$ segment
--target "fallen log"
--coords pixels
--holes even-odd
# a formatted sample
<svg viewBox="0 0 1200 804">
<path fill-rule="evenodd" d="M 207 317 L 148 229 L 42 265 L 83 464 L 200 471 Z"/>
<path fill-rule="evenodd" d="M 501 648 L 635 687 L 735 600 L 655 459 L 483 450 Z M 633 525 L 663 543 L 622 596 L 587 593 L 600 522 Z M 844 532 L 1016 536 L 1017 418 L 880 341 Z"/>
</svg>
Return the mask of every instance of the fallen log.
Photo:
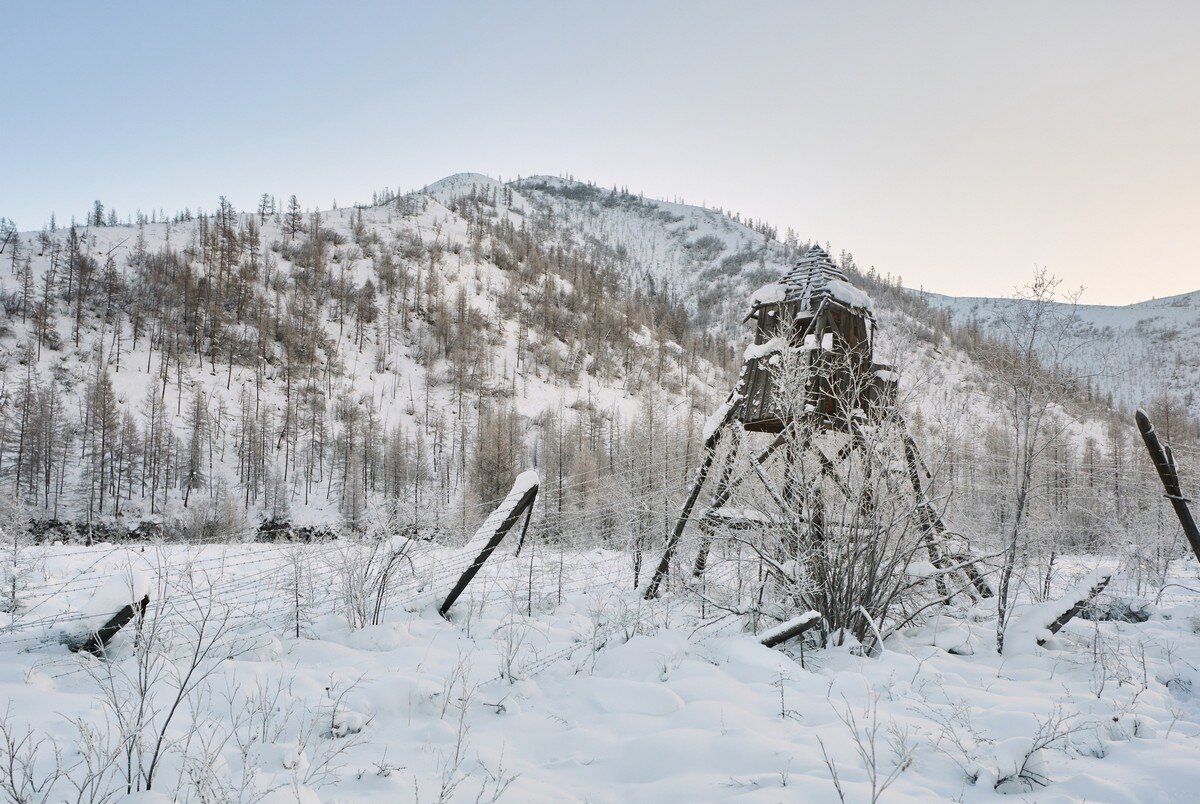
<svg viewBox="0 0 1200 804">
<path fill-rule="evenodd" d="M 1028 647 L 1035 643 L 1041 647 L 1052 635 L 1057 633 L 1103 591 L 1112 579 L 1112 570 L 1100 569 L 1092 572 L 1059 599 L 1035 605 L 1008 628 L 1005 637 L 1005 653 L 1009 652 L 1009 647 L 1021 645 Z"/>
<path fill-rule="evenodd" d="M 822 618 L 821 614 L 815 611 L 809 611 L 801 615 L 764 631 L 759 636 L 760 643 L 766 647 L 772 648 L 801 635 L 818 625 Z"/>
<path fill-rule="evenodd" d="M 1072 619 L 1077 615 L 1099 595 L 1111 580 L 1111 573 L 1099 575 L 1081 595 L 1076 590 L 1072 596 L 1078 598 L 1071 607 L 1066 610 L 1050 623 L 1047 628 L 1051 635 L 1055 634 Z M 1045 641 L 1044 637 L 1038 639 L 1038 644 L 1042 645 Z"/>
</svg>

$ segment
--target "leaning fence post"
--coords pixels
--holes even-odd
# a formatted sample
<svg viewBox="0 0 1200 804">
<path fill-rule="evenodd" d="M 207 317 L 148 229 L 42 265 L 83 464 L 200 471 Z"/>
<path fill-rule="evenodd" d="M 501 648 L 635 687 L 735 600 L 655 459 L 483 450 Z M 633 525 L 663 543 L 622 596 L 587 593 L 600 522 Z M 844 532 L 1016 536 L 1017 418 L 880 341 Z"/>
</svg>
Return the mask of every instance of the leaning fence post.
<svg viewBox="0 0 1200 804">
<path fill-rule="evenodd" d="M 469 554 L 478 549 L 476 557 L 462 574 L 438 610 L 444 618 L 454 603 L 522 515 L 531 509 L 539 488 L 540 478 L 535 471 L 525 471 L 517 477 L 512 488 L 502 503 L 483 523 L 463 550 Z"/>
<path fill-rule="evenodd" d="M 104 651 L 109 641 L 136 615 L 144 615 L 149 602 L 149 595 L 145 594 L 141 600 L 126 605 L 122 608 L 102 626 L 90 635 L 84 642 L 71 647 L 72 652 L 84 651 L 98 656 Z"/>
<path fill-rule="evenodd" d="M 1098 576 L 1092 584 L 1078 596 L 1072 605 L 1064 611 L 1053 621 L 1046 628 L 1051 635 L 1058 633 L 1068 622 L 1076 616 L 1102 592 L 1111 580 L 1112 574 L 1108 572 Z M 1045 642 L 1044 638 L 1039 638 L 1037 644 L 1041 645 Z"/>
<path fill-rule="evenodd" d="M 1188 506 L 1188 499 L 1182 494 L 1176 465 L 1170 448 L 1160 443 L 1156 432 L 1145 411 L 1138 409 L 1135 415 L 1137 424 L 1165 490 L 1165 497 L 1170 501 L 1179 520 L 1195 556 L 1200 560 L 1200 532 Z"/>
</svg>

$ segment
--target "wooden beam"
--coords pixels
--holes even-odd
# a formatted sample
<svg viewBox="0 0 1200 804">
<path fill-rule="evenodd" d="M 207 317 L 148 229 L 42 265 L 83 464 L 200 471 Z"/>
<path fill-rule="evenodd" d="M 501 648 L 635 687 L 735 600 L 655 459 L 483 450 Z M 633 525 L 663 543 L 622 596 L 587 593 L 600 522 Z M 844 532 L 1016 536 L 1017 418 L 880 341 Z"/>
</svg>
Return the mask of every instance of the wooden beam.
<svg viewBox="0 0 1200 804">
<path fill-rule="evenodd" d="M 1111 574 L 1106 574 L 1096 581 L 1071 607 L 1067 609 L 1057 618 L 1046 627 L 1051 634 L 1055 634 L 1083 610 L 1083 608 L 1105 589 L 1111 579 Z M 1037 640 L 1039 645 L 1043 645 L 1046 639 L 1042 638 Z"/>
<path fill-rule="evenodd" d="M 822 618 L 818 612 L 810 611 L 765 631 L 759 637 L 760 641 L 765 647 L 772 648 L 801 635 L 819 624 Z"/>
<path fill-rule="evenodd" d="M 703 457 L 694 477 L 690 490 L 682 506 L 674 528 L 658 564 L 642 595 L 648 600 L 657 597 L 663 579 L 669 570 L 671 560 L 678 545 L 714 460 L 721 433 L 728 424 L 737 408 L 727 400 L 724 414 L 705 440 Z"/>
</svg>

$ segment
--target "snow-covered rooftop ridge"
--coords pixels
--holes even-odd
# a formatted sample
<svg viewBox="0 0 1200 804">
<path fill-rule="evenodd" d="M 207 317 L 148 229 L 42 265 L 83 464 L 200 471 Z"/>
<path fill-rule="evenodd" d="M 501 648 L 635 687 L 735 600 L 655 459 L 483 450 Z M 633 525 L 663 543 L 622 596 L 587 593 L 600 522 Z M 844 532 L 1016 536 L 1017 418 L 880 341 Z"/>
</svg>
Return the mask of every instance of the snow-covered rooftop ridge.
<svg viewBox="0 0 1200 804">
<path fill-rule="evenodd" d="M 853 286 L 846 274 L 834 263 L 826 251 L 814 243 L 775 286 L 785 288 L 788 297 L 806 299 L 823 294 L 834 298 L 853 308 L 870 311 L 872 307 L 872 301 L 866 293 Z M 754 303 L 762 303 L 762 300 L 771 296 L 770 285 L 757 291 L 753 298 Z"/>
</svg>

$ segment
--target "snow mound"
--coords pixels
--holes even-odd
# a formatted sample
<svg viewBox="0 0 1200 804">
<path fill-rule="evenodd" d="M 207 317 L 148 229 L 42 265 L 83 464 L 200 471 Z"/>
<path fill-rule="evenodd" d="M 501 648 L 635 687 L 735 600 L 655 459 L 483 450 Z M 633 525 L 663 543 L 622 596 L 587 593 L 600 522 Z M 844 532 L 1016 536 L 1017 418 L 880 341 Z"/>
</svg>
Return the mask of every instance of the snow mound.
<svg viewBox="0 0 1200 804">
<path fill-rule="evenodd" d="M 824 287 L 833 297 L 849 306 L 869 311 L 873 310 L 873 302 L 868 294 L 847 282 L 836 279 L 829 279 Z"/>
<path fill-rule="evenodd" d="M 786 339 L 780 336 L 776 336 L 761 344 L 752 344 L 746 347 L 744 354 L 744 360 L 757 359 L 782 351 L 787 345 Z"/>
<path fill-rule="evenodd" d="M 753 293 L 750 300 L 751 305 L 757 305 L 782 302 L 786 297 L 787 287 L 777 282 L 773 282 L 762 286 Z"/>
</svg>

